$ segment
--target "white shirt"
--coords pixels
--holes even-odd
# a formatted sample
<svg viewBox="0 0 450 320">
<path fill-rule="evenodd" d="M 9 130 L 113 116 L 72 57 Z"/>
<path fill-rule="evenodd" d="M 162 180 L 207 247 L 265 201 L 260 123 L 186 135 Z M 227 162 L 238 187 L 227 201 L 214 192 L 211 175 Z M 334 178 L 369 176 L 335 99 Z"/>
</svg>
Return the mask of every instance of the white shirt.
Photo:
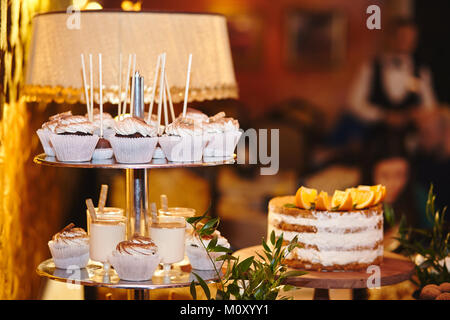
<svg viewBox="0 0 450 320">
<path fill-rule="evenodd" d="M 402 101 L 409 92 L 414 91 L 422 98 L 422 104 L 418 107 L 431 109 L 435 106 L 436 100 L 432 88 L 430 72 L 428 68 L 421 68 L 419 71 L 419 77 L 414 77 L 414 67 L 412 59 L 409 55 L 401 55 L 385 54 L 380 58 L 382 83 L 387 96 L 394 103 Z M 381 119 L 383 115 L 383 109 L 369 102 L 369 97 L 373 75 L 373 62 L 363 64 L 350 93 L 349 102 L 349 106 L 354 114 L 363 120 L 371 122 Z M 394 63 L 395 58 L 400 63 Z"/>
</svg>

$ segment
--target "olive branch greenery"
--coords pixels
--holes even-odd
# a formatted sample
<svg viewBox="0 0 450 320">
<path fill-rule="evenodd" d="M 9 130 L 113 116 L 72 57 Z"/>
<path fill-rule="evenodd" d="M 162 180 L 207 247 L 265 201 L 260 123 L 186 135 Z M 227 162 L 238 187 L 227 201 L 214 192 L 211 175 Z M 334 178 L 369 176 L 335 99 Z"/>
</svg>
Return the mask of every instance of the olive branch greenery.
<svg viewBox="0 0 450 320">
<path fill-rule="evenodd" d="M 402 250 L 407 256 L 412 257 L 417 254 L 421 255 L 425 260 L 415 267 L 419 283 L 415 282 L 421 288 L 428 284 L 440 284 L 444 282 L 450 282 L 450 274 L 445 262 L 445 258 L 449 256 L 450 250 L 449 242 L 450 234 L 448 228 L 445 223 L 445 215 L 447 207 L 445 207 L 441 210 L 436 210 L 435 205 L 436 196 L 433 192 L 433 185 L 431 185 L 428 194 L 426 206 L 426 218 L 431 224 L 431 229 L 426 229 L 414 228 L 407 226 L 404 216 L 402 216 L 399 227 L 399 237 L 396 238 L 400 243 Z"/>
<path fill-rule="evenodd" d="M 296 237 L 286 246 L 283 247 L 283 235 L 277 238 L 272 230 L 270 237 L 270 244 L 266 243 L 263 238 L 262 245 L 263 249 L 262 253 L 255 252 L 259 259 L 252 256 L 241 261 L 239 257 L 235 257 L 231 249 L 218 245 L 218 237 L 214 236 L 206 246 L 201 237 L 213 235 L 220 223 L 220 219 L 207 216 L 209 208 L 203 216 L 187 218 L 187 222 L 193 227 L 195 235 L 198 237 L 212 264 L 219 283 L 215 298 L 217 300 L 228 300 L 232 299 L 241 300 L 275 300 L 278 296 L 280 290 L 288 291 L 296 288 L 283 283 L 289 277 L 304 275 L 306 271 L 287 271 L 287 267 L 282 262 L 285 256 L 289 254 L 293 249 L 300 246 Z M 208 300 L 213 299 L 207 283 L 197 274 L 193 272 L 196 279 L 191 282 L 190 291 L 193 299 L 197 299 L 196 289 L 196 285 L 200 285 Z M 210 255 L 214 252 L 223 254 L 216 258 Z M 216 267 L 215 261 L 223 261 L 220 268 Z M 226 270 L 222 275 L 221 270 L 225 264 Z M 284 300 L 289 298 L 281 297 Z"/>
</svg>

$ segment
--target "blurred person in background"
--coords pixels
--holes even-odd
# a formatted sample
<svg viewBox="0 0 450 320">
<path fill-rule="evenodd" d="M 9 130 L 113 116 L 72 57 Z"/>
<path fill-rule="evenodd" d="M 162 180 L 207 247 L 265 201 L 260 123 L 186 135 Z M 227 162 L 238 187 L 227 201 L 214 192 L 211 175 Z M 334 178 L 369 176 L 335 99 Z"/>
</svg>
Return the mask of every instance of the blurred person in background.
<svg viewBox="0 0 450 320">
<path fill-rule="evenodd" d="M 427 191 L 432 183 L 436 194 L 437 194 L 436 201 L 437 208 L 441 209 L 445 206 L 449 206 L 450 192 L 450 108 L 446 107 L 442 107 L 427 111 L 423 111 L 417 114 L 415 120 L 417 127 L 417 132 L 415 142 L 415 149 L 412 157 L 416 173 L 416 181 L 420 188 Z M 426 204 L 426 197 L 421 199 L 421 203 Z"/>
<path fill-rule="evenodd" d="M 364 64 L 358 74 L 354 85 L 350 93 L 349 102 L 350 111 L 364 128 L 365 133 L 371 138 L 374 134 L 388 130 L 393 135 L 398 135 L 405 137 L 412 127 L 413 116 L 416 111 L 425 109 L 432 110 L 436 104 L 436 99 L 432 88 L 430 71 L 415 54 L 418 37 L 418 32 L 414 23 L 410 20 L 398 18 L 392 22 L 391 27 L 384 32 L 387 36 L 387 49 L 372 60 Z"/>
</svg>

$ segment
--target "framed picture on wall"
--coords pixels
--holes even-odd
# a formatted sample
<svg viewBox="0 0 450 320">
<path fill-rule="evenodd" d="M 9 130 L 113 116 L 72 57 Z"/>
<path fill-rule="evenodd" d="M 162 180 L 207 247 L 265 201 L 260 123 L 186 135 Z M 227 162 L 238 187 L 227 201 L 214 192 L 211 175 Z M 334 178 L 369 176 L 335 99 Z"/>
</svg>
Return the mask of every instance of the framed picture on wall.
<svg viewBox="0 0 450 320">
<path fill-rule="evenodd" d="M 284 48 L 283 56 L 285 64 L 289 69 L 301 71 L 328 70 L 338 68 L 343 62 L 345 57 L 346 39 L 346 19 L 343 13 L 336 10 L 316 11 L 294 8 L 285 11 L 284 20 Z"/>
</svg>

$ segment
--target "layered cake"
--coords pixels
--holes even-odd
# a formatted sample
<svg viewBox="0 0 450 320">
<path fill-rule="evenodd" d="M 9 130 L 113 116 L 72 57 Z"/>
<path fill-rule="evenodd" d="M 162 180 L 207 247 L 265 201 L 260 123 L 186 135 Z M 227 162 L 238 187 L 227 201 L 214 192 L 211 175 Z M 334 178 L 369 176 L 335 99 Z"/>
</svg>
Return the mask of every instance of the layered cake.
<svg viewBox="0 0 450 320">
<path fill-rule="evenodd" d="M 296 196 L 285 196 L 273 198 L 269 203 L 268 226 L 268 235 L 273 231 L 278 238 L 283 234 L 283 238 L 286 244 L 297 236 L 300 247 L 296 248 L 286 257 L 285 262 L 290 267 L 312 270 L 324 270 L 328 271 L 339 270 L 362 270 L 371 265 L 376 265 L 381 263 L 383 255 L 383 211 L 381 201 L 384 196 L 384 189 L 379 186 L 369 187 L 362 186 L 344 191 L 336 191 L 330 200 L 324 191 L 318 194 L 315 190 L 302 187 Z"/>
</svg>

